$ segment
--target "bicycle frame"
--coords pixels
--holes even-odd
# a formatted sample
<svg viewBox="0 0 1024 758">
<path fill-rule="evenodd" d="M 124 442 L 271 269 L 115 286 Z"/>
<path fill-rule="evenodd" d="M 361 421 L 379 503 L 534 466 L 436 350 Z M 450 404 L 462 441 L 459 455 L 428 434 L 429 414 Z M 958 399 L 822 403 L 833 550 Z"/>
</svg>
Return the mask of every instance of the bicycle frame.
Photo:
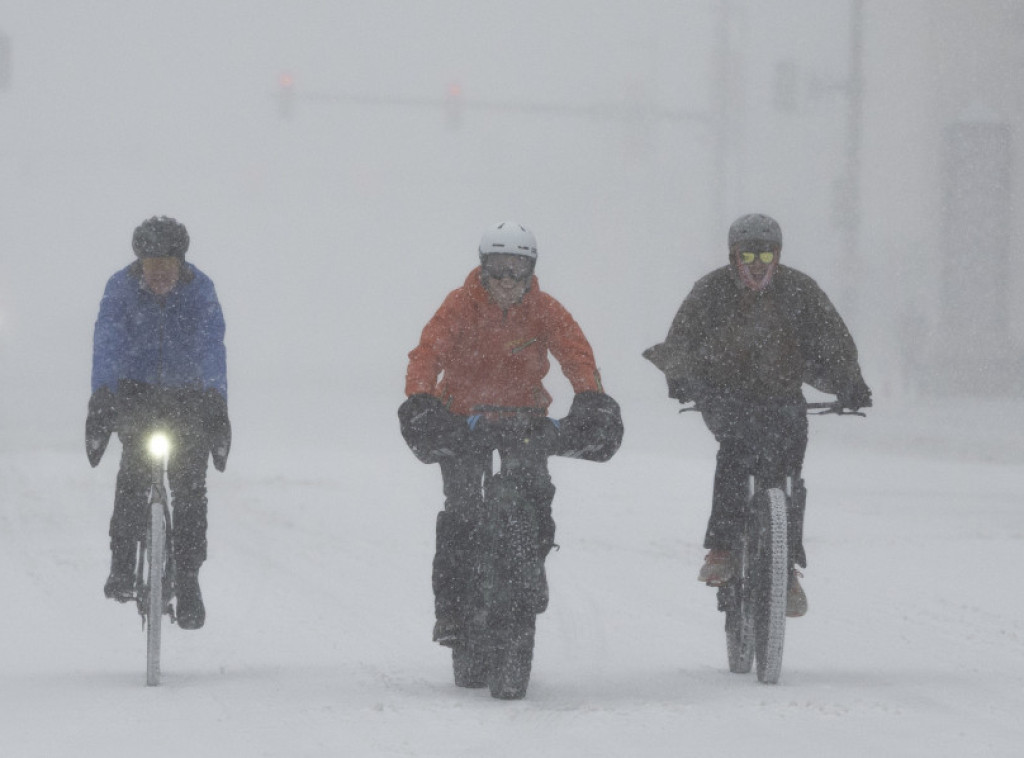
<svg viewBox="0 0 1024 758">
<path fill-rule="evenodd" d="M 756 656 L 758 681 L 775 684 L 780 676 L 784 641 L 788 584 L 791 561 L 788 537 L 790 505 L 794 496 L 796 471 L 786 470 L 782 461 L 773 461 L 771 455 L 762 458 L 764 451 L 754 450 L 749 461 L 748 497 L 745 505 L 737 574 L 717 590 L 718 609 L 726 613 L 727 648 L 730 672 L 748 673 Z M 839 402 L 803 403 L 797 407 L 814 415 L 832 414 L 865 416 L 862 412 L 845 410 Z M 698 405 L 683 407 L 680 412 L 703 410 Z"/>
<path fill-rule="evenodd" d="M 482 415 L 473 421 L 473 444 L 483 463 L 481 486 L 483 512 L 477 527 L 476 554 L 473 559 L 475 579 L 468 591 L 473 620 L 464 643 L 453 647 L 452 652 L 456 682 L 462 686 L 489 686 L 493 698 L 518 699 L 526 695 L 532 664 L 536 615 L 546 610 L 548 595 L 543 566 L 546 551 L 540 548 L 541 525 L 536 513 L 522 502 L 517 477 L 526 458 L 549 455 L 543 446 L 528 452 L 531 443 L 544 444 L 543 435 L 535 439 L 530 432 L 544 416 L 528 408 L 476 408 Z M 495 467 L 495 452 L 500 458 L 500 465 Z"/>
</svg>

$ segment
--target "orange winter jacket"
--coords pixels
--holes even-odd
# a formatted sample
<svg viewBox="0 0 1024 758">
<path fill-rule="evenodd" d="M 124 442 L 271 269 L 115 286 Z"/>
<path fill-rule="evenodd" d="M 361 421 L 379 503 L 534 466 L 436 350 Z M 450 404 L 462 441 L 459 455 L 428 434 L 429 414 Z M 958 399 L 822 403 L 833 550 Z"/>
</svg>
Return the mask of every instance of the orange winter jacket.
<svg viewBox="0 0 1024 758">
<path fill-rule="evenodd" d="M 418 346 L 410 352 L 406 381 L 406 395 L 428 393 L 438 397 L 455 413 L 469 415 L 480 405 L 536 408 L 546 412 L 552 398 L 541 383 L 549 368 L 548 351 L 556 358 L 575 392 L 603 391 L 591 347 L 579 326 L 565 308 L 552 297 L 540 291 L 535 275 L 522 301 L 505 312 L 491 300 L 481 281 L 479 267 L 468 276 L 464 285 L 450 293 L 423 330 Z"/>
</svg>

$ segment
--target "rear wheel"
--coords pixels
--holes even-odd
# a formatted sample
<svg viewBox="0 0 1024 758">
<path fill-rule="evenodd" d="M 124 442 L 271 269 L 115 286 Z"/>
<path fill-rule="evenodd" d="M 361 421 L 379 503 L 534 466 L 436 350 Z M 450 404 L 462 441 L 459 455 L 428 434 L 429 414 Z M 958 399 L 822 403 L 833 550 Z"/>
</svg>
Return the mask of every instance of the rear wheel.
<svg viewBox="0 0 1024 758">
<path fill-rule="evenodd" d="M 719 597 L 720 609 L 725 610 L 725 626 L 727 642 L 727 652 L 730 672 L 745 674 L 750 672 L 754 658 L 754 620 L 749 598 L 745 596 L 745 584 L 740 577 L 719 589 Z"/>
<path fill-rule="evenodd" d="M 150 524 L 147 543 L 149 563 L 148 567 L 147 628 L 147 685 L 156 687 L 160 682 L 160 657 L 162 617 L 164 606 L 164 571 L 166 559 L 166 526 L 164 510 L 160 502 L 151 503 Z"/>
<path fill-rule="evenodd" d="M 757 676 L 759 681 L 772 684 L 777 683 L 781 673 L 785 630 L 786 602 L 789 568 L 787 533 L 787 509 L 786 496 L 782 490 L 773 488 L 758 493 L 755 504 L 756 535 L 752 552 L 751 577 L 752 581 L 753 619 Z"/>
</svg>

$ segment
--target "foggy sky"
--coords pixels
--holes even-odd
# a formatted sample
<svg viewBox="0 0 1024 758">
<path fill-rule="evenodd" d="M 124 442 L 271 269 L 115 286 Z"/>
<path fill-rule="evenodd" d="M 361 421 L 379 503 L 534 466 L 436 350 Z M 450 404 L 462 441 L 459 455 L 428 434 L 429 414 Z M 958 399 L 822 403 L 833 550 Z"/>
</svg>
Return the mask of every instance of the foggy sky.
<svg viewBox="0 0 1024 758">
<path fill-rule="evenodd" d="M 662 338 L 675 309 L 698 275 L 725 262 L 724 235 L 728 220 L 746 211 L 764 211 L 779 217 L 786 236 L 785 259 L 837 294 L 837 245 L 830 192 L 845 160 L 845 104 L 828 88 L 847 74 L 848 2 L 793 0 L 764 4 L 666 0 L 635 2 L 274 2 L 111 2 L 78 5 L 47 0 L 6 3 L 0 27 L 13 43 L 12 87 L 0 93 L 0 239 L 0 363 L 4 387 L 3 420 L 77 446 L 87 398 L 92 326 L 104 282 L 130 259 L 133 226 L 155 213 L 176 216 L 193 237 L 189 259 L 214 278 L 226 314 L 231 406 L 253 413 L 270 405 L 287 416 L 297 390 L 304 399 L 291 420 L 376 392 L 401 397 L 406 357 L 426 319 L 475 263 L 478 235 L 490 223 L 513 218 L 535 230 L 540 244 L 540 284 L 570 308 L 594 344 L 607 387 L 614 394 L 661 392 L 661 378 L 638 357 L 641 349 Z M 868 381 L 888 381 L 887 352 L 869 339 L 872 282 L 862 281 L 862 310 L 845 314 L 861 346 Z M 772 71 L 782 56 L 798 60 L 804 97 L 798 115 L 780 117 L 771 107 Z M 723 70 L 734 102 L 726 175 L 716 170 L 715 150 Z M 292 118 L 281 118 L 276 98 L 282 73 L 294 76 L 296 100 Z M 446 91 L 457 83 L 465 105 L 456 127 L 443 107 Z M 535 110 L 537 106 L 614 107 L 614 116 Z M 729 55 L 721 55 L 721 9 L 730 5 Z M 693 117 L 660 119 L 663 111 Z"/>
</svg>

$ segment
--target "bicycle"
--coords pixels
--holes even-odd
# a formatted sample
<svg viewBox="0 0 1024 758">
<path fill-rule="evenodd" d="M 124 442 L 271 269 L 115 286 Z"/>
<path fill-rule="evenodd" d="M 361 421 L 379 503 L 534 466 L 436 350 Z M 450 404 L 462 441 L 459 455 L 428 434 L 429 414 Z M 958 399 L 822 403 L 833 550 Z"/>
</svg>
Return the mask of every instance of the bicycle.
<svg viewBox="0 0 1024 758">
<path fill-rule="evenodd" d="M 785 632 L 788 585 L 791 566 L 788 515 L 795 489 L 794 472 L 784 472 L 780 480 L 778 472 L 765 471 L 759 454 L 752 462 L 748 482 L 748 494 L 738 548 L 735 552 L 736 574 L 717 589 L 718 609 L 724 613 L 729 668 L 732 673 L 749 673 L 755 661 L 758 682 L 776 684 L 781 676 Z M 797 406 L 805 411 L 817 411 L 811 415 L 866 415 L 858 411 L 845 410 L 839 402 L 814 402 Z M 679 411 L 702 411 L 699 406 L 690 406 Z"/>
<path fill-rule="evenodd" d="M 135 601 L 147 635 L 146 680 L 147 686 L 159 686 L 161 673 L 160 666 L 162 616 L 167 613 L 175 623 L 175 615 L 173 606 L 175 570 L 169 502 L 165 483 L 170 444 L 169 436 L 159 429 L 150 434 L 147 445 L 151 460 L 151 480 L 147 500 L 148 521 L 146 532 L 139 540 L 137 551 L 135 581 Z"/>
<path fill-rule="evenodd" d="M 485 461 L 481 483 L 482 512 L 476 525 L 468 562 L 472 569 L 472 580 L 468 583 L 463 638 L 451 648 L 455 684 L 464 687 L 488 687 L 493 698 L 504 699 L 523 699 L 531 676 L 537 615 L 546 609 L 549 595 L 543 563 L 553 543 L 553 528 L 524 497 L 518 475 L 528 457 L 553 455 L 554 424 L 542 414 L 526 408 L 476 407 L 471 434 L 475 450 Z M 495 473 L 494 456 L 500 458 L 500 467 Z"/>
</svg>

